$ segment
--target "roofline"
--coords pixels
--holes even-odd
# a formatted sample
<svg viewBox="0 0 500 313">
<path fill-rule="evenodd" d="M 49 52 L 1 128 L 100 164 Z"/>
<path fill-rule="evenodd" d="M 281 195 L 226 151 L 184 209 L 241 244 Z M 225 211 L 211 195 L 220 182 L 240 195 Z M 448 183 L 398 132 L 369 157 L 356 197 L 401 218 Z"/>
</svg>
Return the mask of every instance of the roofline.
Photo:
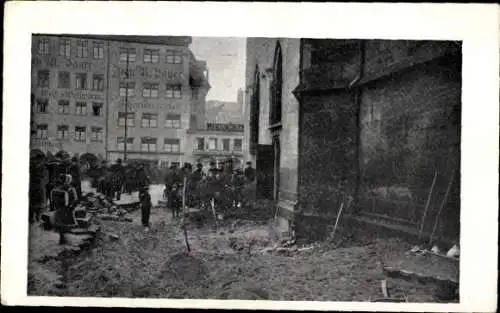
<svg viewBox="0 0 500 313">
<path fill-rule="evenodd" d="M 182 46 L 189 46 L 192 42 L 192 37 L 188 36 L 154 36 L 132 35 L 103 35 L 81 34 L 66 34 L 33 34 L 33 36 L 67 37 L 81 39 L 93 39 L 109 41 L 120 42 L 125 42 L 143 44 L 161 45 Z"/>
</svg>

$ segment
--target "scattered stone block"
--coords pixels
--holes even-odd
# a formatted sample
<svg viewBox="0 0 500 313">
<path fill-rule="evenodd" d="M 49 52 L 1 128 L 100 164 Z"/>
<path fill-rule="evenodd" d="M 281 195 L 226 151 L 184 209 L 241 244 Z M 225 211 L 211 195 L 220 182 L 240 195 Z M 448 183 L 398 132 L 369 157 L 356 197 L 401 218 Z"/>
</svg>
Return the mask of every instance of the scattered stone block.
<svg viewBox="0 0 500 313">
<path fill-rule="evenodd" d="M 108 236 L 111 241 L 115 241 L 119 240 L 119 236 L 115 234 L 108 234 Z"/>
</svg>

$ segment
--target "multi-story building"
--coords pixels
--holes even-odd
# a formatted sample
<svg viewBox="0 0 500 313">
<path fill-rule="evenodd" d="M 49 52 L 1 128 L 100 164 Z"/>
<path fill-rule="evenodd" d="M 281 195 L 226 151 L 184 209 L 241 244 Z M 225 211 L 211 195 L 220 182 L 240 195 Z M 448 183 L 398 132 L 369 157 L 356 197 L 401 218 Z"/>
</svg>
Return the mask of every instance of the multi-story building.
<svg viewBox="0 0 500 313">
<path fill-rule="evenodd" d="M 440 217 L 434 237 L 443 242 L 459 239 L 460 233 L 460 156 L 461 68 L 461 48 L 459 43 L 443 41 L 296 39 L 281 38 L 247 38 L 246 95 L 245 154 L 255 161 L 258 174 L 257 187 L 259 195 L 275 201 L 277 209 L 277 226 L 285 232 L 306 240 L 322 239 L 327 237 L 341 207 L 354 228 L 362 224 L 362 228 L 384 225 L 385 231 L 376 230 L 378 234 L 387 234 L 387 228 L 414 234 L 423 229 L 423 237 L 432 236 L 434 222 Z M 435 189 L 429 199 L 430 185 Z M 439 206 L 445 207 L 440 216 Z"/>
<path fill-rule="evenodd" d="M 64 150 L 70 153 L 90 153 L 105 157 L 106 117 L 107 112 L 106 101 L 106 91 L 108 55 L 109 45 L 101 40 L 92 40 L 80 39 L 63 36 L 38 36 L 33 36 L 32 47 L 32 77 L 31 82 L 32 98 L 32 149 L 39 149 L 45 152 L 50 151 Z"/>
<path fill-rule="evenodd" d="M 73 154 L 91 153 L 113 161 L 120 158 L 148 160 L 154 162 L 179 162 L 190 158 L 191 151 L 186 149 L 186 130 L 204 128 L 205 98 L 210 87 L 208 83 L 208 72 L 205 62 L 197 60 L 189 49 L 191 37 L 163 37 L 69 35 L 65 36 L 33 36 L 32 89 L 33 130 L 32 147 L 44 150 L 63 150 Z"/>
<path fill-rule="evenodd" d="M 243 159 L 243 134 L 244 124 L 235 124 L 207 123 L 205 130 L 189 131 L 189 139 L 190 149 L 192 151 L 192 158 L 191 162 L 199 162 L 206 166 L 213 160 L 217 164 L 230 158 L 232 159 L 235 166 L 241 166 Z"/>
</svg>

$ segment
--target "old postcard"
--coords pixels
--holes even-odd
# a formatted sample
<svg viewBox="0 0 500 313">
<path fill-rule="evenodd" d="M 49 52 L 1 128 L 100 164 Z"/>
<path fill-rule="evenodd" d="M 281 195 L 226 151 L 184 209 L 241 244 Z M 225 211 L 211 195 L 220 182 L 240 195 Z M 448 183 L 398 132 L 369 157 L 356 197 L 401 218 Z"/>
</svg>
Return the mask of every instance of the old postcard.
<svg viewBox="0 0 500 313">
<path fill-rule="evenodd" d="M 2 215 L 2 299 L 5 304 L 145 307 L 425 311 L 495 311 L 497 276 L 498 160 L 499 22 L 497 5 L 451 5 L 203 3 L 173 3 L 9 2 L 6 6 Z"/>
</svg>

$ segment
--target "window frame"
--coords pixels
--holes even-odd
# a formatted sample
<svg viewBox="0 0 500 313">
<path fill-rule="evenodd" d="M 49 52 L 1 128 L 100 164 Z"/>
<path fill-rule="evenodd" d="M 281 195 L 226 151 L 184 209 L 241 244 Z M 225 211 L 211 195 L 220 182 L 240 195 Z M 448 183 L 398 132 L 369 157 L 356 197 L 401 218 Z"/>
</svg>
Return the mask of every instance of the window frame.
<svg viewBox="0 0 500 313">
<path fill-rule="evenodd" d="M 135 121 L 136 117 L 135 116 L 135 112 L 128 112 L 128 116 L 125 115 L 125 112 L 118 112 L 118 127 L 125 127 L 125 119 L 127 122 L 127 127 L 135 127 Z M 122 118 L 124 123 L 120 123 L 121 119 L 122 120 Z M 121 125 L 122 124 L 124 125 Z"/>
<path fill-rule="evenodd" d="M 141 128 L 157 128 L 158 126 L 158 114 L 156 113 L 142 113 L 141 122 Z M 150 125 L 153 124 L 150 122 L 155 121 L 154 126 Z M 144 121 L 147 121 L 147 125 L 145 127 Z"/>
<path fill-rule="evenodd" d="M 70 107 L 70 101 L 66 99 L 61 99 L 59 100 L 58 101 L 58 109 L 57 111 L 59 115 L 69 115 Z M 62 111 L 61 113 L 61 109 L 62 107 Z"/>
<path fill-rule="evenodd" d="M 240 152 L 242 152 L 243 140 L 240 138 L 234 138 L 233 141 L 233 151 Z M 239 142 L 239 145 L 236 145 L 236 142 Z M 237 150 L 236 147 L 239 147 Z"/>
<path fill-rule="evenodd" d="M 120 82 L 119 85 L 119 93 L 120 97 L 125 97 L 127 93 L 127 97 L 134 97 L 135 95 L 135 82 Z M 124 90 L 123 94 L 122 91 L 122 90 Z"/>
<path fill-rule="evenodd" d="M 158 143 L 157 138 L 151 137 L 141 137 L 141 152 L 157 152 L 158 147 L 157 146 Z M 147 150 L 143 149 L 144 146 L 142 145 L 147 145 Z M 151 146 L 154 145 L 154 149 L 151 149 Z M 151 142 L 146 142 L 149 141 Z"/>
<path fill-rule="evenodd" d="M 128 56 L 128 62 L 130 63 L 132 63 L 136 62 L 137 58 L 137 50 L 136 48 L 128 47 L 130 48 L 122 47 L 119 50 L 119 62 L 124 63 L 126 63 L 127 61 L 127 54 Z M 123 55 L 125 55 L 126 56 L 122 58 Z M 130 57 L 133 56 L 133 58 Z"/>
<path fill-rule="evenodd" d="M 50 88 L 50 70 L 38 70 L 37 73 L 37 87 L 40 88 Z"/>
<path fill-rule="evenodd" d="M 87 102 L 81 101 L 77 101 L 75 104 L 75 115 L 80 116 L 86 116 L 88 115 L 88 111 L 87 109 L 88 105 Z M 84 108 L 84 110 L 80 110 L 80 112 L 79 113 L 79 108 Z M 83 104 L 85 105 L 82 105 Z"/>
<path fill-rule="evenodd" d="M 158 98 L 159 94 L 159 84 L 157 83 L 143 83 L 142 96 L 142 97 L 147 98 Z M 157 95 L 153 96 L 153 91 L 157 92 L 155 94 Z M 147 95 L 145 95 L 145 94 L 147 90 Z"/>
<path fill-rule="evenodd" d="M 104 42 L 93 42 L 93 59 L 96 60 L 103 60 L 104 58 Z M 97 50 L 97 55 L 96 53 Z"/>
<path fill-rule="evenodd" d="M 102 74 L 92 74 L 92 90 L 95 91 L 104 91 L 104 75 Z M 96 86 L 96 81 L 97 83 L 97 89 Z"/>
<path fill-rule="evenodd" d="M 92 127 L 91 128 L 91 141 L 94 142 L 102 142 L 103 140 L 103 129 L 102 127 L 98 127 L 94 126 Z M 93 135 L 96 134 L 96 136 Z"/>
<path fill-rule="evenodd" d="M 39 139 L 47 139 L 48 137 L 48 124 L 39 124 L 37 125 L 36 126 L 36 138 Z M 44 129 L 44 132 L 40 132 L 41 130 L 43 131 Z"/>
<path fill-rule="evenodd" d="M 92 102 L 92 114 L 90 115 L 97 117 L 102 117 L 103 115 L 103 110 L 104 106 L 102 102 Z M 94 112 L 94 106 L 97 104 L 99 107 L 99 114 L 97 115 L 94 114 L 95 110 Z"/>
<path fill-rule="evenodd" d="M 164 145 L 163 152 L 170 153 L 180 153 L 180 139 L 174 138 L 164 138 Z M 166 149 L 169 147 L 170 147 L 170 149 Z M 177 147 L 176 148 L 176 149 L 173 148 Z"/>
<path fill-rule="evenodd" d="M 88 74 L 86 73 L 75 73 L 75 90 L 88 90 Z M 79 86 L 79 82 L 83 82 L 83 86 Z M 81 80 L 81 78 L 86 78 L 83 80 Z"/>
<path fill-rule="evenodd" d="M 49 99 L 45 98 L 37 98 L 36 101 L 36 112 L 39 113 L 43 114 L 48 113 L 49 101 Z M 44 106 L 45 110 L 42 111 L 41 108 L 41 104 L 42 104 L 46 105 Z"/>
<path fill-rule="evenodd" d="M 69 125 L 57 125 L 57 138 L 60 140 L 68 140 L 70 136 L 69 131 Z M 60 136 L 60 132 L 61 134 L 63 136 Z"/>
<path fill-rule="evenodd" d="M 123 137 L 117 137 L 117 142 L 116 140 L 117 146 L 117 150 L 122 151 L 124 151 L 125 145 L 125 138 Z M 127 137 L 127 149 L 128 151 L 132 151 L 133 149 L 134 138 L 132 137 Z M 121 149 L 120 146 L 122 143 L 123 147 Z"/>
<path fill-rule="evenodd" d="M 38 39 L 38 47 L 37 45 L 38 54 L 47 55 L 51 54 L 50 53 L 50 39 L 48 38 L 42 38 Z"/>
<path fill-rule="evenodd" d="M 69 71 L 59 71 L 58 74 L 58 88 L 61 89 L 70 89 L 71 87 L 71 75 Z M 65 76 L 67 77 L 67 81 L 62 80 L 63 76 Z M 63 84 L 63 83 L 67 83 L 68 84 Z"/>
<path fill-rule="evenodd" d="M 74 139 L 78 142 L 86 142 L 87 136 L 87 127 L 83 126 L 75 126 Z M 83 137 L 82 135 L 83 133 Z"/>
<path fill-rule="evenodd" d="M 66 38 L 63 38 L 59 39 L 59 56 L 62 56 L 68 59 L 71 58 L 71 39 Z M 64 49 L 64 53 L 63 51 Z"/>
<path fill-rule="evenodd" d="M 196 137 L 196 150 L 199 151 L 204 151 L 205 149 L 205 138 L 203 137 Z M 201 145 L 201 149 L 200 147 Z"/>
<path fill-rule="evenodd" d="M 77 49 L 76 57 L 79 58 L 88 58 L 88 40 L 77 40 L 76 51 Z"/>
<path fill-rule="evenodd" d="M 143 54 L 143 63 L 150 64 L 158 64 L 159 62 L 159 57 L 160 53 L 159 49 L 144 49 Z M 147 55 L 149 57 L 149 61 L 146 60 Z M 154 60 L 154 56 L 156 56 L 156 61 L 152 61 Z"/>
<path fill-rule="evenodd" d="M 181 121 L 182 117 L 181 114 L 167 114 L 165 120 L 165 128 L 176 129 L 180 129 L 182 125 Z"/>
<path fill-rule="evenodd" d="M 166 98 L 175 99 L 182 99 L 182 86 L 179 84 L 167 84 L 166 87 Z"/>
</svg>

